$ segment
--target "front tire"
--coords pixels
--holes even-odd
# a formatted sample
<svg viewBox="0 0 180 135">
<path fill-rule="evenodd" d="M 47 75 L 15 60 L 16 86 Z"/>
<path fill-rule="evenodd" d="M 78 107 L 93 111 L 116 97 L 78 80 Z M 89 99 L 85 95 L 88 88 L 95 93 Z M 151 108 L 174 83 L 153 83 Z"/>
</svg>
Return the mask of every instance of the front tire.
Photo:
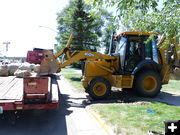
<svg viewBox="0 0 180 135">
<path fill-rule="evenodd" d="M 108 80 L 102 77 L 95 77 L 95 78 L 91 80 L 88 91 L 89 95 L 94 99 L 98 100 L 106 98 L 109 96 L 111 90 L 111 86 Z"/>
<path fill-rule="evenodd" d="M 143 71 L 137 74 L 137 75 L 135 79 L 135 89 L 138 93 L 140 95 L 144 97 L 153 97 L 159 94 L 162 84 L 161 78 L 159 74 L 159 73 L 156 72 L 152 70 L 146 70 L 144 71 Z"/>
</svg>

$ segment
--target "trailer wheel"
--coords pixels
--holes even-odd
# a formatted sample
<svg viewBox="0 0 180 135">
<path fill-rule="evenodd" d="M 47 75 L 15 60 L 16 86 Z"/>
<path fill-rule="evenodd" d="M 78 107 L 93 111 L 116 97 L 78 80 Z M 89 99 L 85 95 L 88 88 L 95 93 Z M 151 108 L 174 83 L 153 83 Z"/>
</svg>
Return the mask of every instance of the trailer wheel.
<svg viewBox="0 0 180 135">
<path fill-rule="evenodd" d="M 138 74 L 137 74 L 134 85 L 135 85 L 135 88 L 139 95 L 143 96 L 144 97 L 153 97 L 157 95 L 158 94 L 159 94 L 162 84 L 160 75 L 158 75 L 160 74 L 156 72 L 151 70 L 148 70 L 141 72 Z"/>
<path fill-rule="evenodd" d="M 111 86 L 108 80 L 102 77 L 95 77 L 95 78 L 91 80 L 88 91 L 89 95 L 94 99 L 98 100 L 103 99 L 107 97 L 108 97 L 108 94 L 109 96 L 111 90 Z"/>
</svg>

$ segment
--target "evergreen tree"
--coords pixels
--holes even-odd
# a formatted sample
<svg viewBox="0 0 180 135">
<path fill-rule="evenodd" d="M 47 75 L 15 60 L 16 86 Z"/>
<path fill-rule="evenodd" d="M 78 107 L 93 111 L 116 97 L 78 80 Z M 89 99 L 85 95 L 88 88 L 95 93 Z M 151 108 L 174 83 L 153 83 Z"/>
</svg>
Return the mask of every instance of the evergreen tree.
<svg viewBox="0 0 180 135">
<path fill-rule="evenodd" d="M 101 45 L 100 44 L 98 37 L 99 38 L 101 34 L 101 29 L 100 31 L 101 26 L 101 22 L 96 20 L 95 16 L 94 16 L 87 11 L 90 10 L 90 6 L 86 5 L 85 4 L 83 0 L 75 0 L 73 1 L 71 0 L 69 6 L 68 6 L 59 13 L 58 14 L 57 22 L 58 20 L 58 26 L 59 36 L 58 34 L 57 39 L 59 42 L 59 48 L 57 49 L 62 49 L 65 45 L 70 34 L 72 33 L 74 34 L 74 38 L 72 43 L 71 45 L 71 49 L 74 50 L 87 50 L 96 51 L 96 48 Z"/>
</svg>

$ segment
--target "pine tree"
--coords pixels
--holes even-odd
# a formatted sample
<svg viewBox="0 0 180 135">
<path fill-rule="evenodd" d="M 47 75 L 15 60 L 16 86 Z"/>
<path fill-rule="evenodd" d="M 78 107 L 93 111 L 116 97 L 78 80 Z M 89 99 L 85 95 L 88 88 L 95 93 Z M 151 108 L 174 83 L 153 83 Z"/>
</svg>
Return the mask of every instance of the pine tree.
<svg viewBox="0 0 180 135">
<path fill-rule="evenodd" d="M 57 48 L 58 51 L 62 50 L 65 46 L 68 40 L 70 34 L 74 33 L 74 38 L 71 45 L 71 51 L 76 50 L 84 50 L 97 51 L 97 49 L 103 46 L 108 47 L 108 46 L 110 39 L 110 34 L 112 33 L 111 28 L 112 30 L 114 26 L 112 22 L 112 15 L 102 8 L 94 9 L 91 8 L 91 6 L 84 3 L 84 0 L 70 0 L 70 1 L 69 5 L 62 10 L 57 14 L 58 30 L 59 32 L 57 37 L 56 38 L 59 43 L 58 47 Z"/>
<path fill-rule="evenodd" d="M 101 22 L 97 22 L 95 16 L 91 15 L 88 11 L 90 8 L 87 4 L 86 6 L 83 0 L 76 0 L 74 1 L 70 1 L 70 5 L 59 13 L 57 18 L 59 26 L 58 25 L 59 34 L 57 38 L 61 47 L 58 48 L 61 49 L 62 49 L 67 41 L 68 37 L 71 33 L 73 33 L 75 37 L 74 38 L 71 47 L 72 50 L 87 50 L 96 51 L 96 47 L 100 46 L 99 37 L 101 33 L 100 30 L 98 32 L 98 28 L 101 28 Z"/>
</svg>

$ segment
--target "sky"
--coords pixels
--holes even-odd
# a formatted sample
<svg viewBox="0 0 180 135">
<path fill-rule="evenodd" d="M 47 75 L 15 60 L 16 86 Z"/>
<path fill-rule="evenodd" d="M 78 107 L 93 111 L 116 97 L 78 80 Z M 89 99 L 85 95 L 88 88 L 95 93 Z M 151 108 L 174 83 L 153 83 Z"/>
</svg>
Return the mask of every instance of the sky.
<svg viewBox="0 0 180 135">
<path fill-rule="evenodd" d="M 57 22 L 56 20 L 57 16 L 56 13 L 60 11 L 68 4 L 68 0 L 0 0 L 0 55 L 2 54 L 6 56 L 26 56 L 28 50 L 32 50 L 35 46 L 37 48 L 52 49 L 56 43 L 55 36 L 58 34 L 50 29 L 56 30 L 57 26 Z M 7 52 L 4 43 L 2 42 L 7 42 L 5 41 L 9 41 L 10 43 Z"/>
</svg>

